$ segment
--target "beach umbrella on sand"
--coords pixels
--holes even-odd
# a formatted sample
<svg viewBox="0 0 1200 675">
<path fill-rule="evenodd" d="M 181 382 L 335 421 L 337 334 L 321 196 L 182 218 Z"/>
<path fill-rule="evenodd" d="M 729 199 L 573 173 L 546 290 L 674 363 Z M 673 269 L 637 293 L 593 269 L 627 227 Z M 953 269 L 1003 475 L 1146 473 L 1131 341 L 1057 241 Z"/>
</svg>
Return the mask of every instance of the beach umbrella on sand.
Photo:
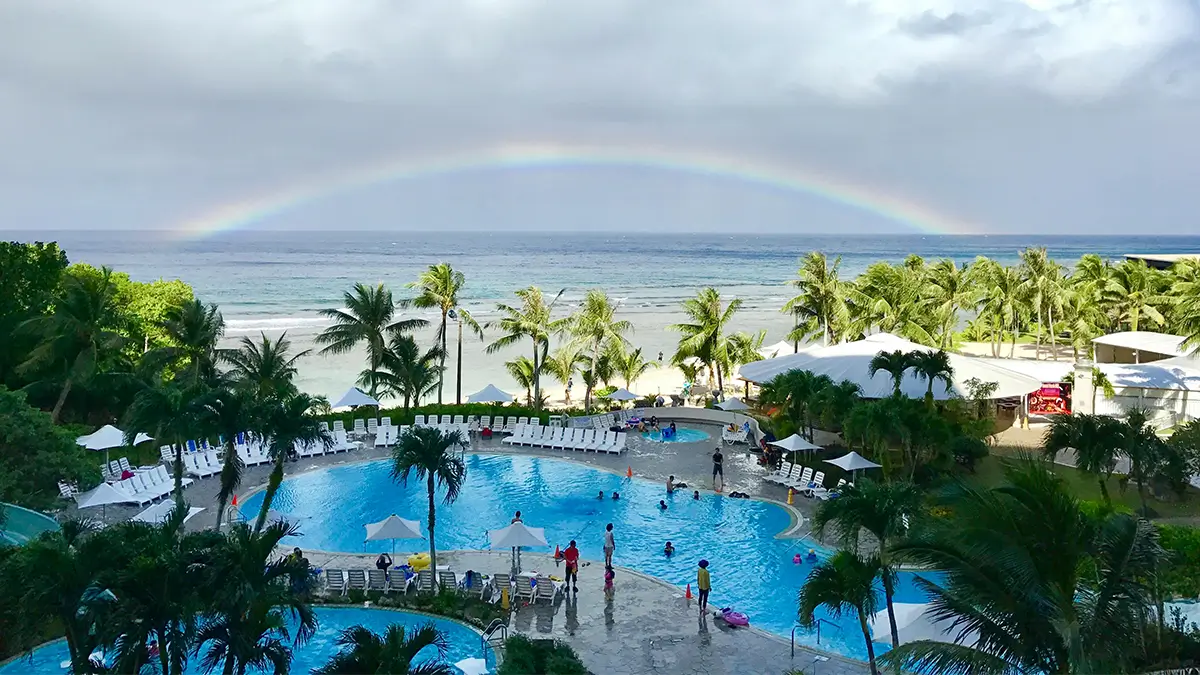
<svg viewBox="0 0 1200 675">
<path fill-rule="evenodd" d="M 512 567 L 516 572 L 520 572 L 520 560 L 519 555 L 521 547 L 543 547 L 548 545 L 544 532 L 544 528 L 529 527 L 520 522 L 516 522 L 504 528 L 488 531 L 491 547 L 495 549 L 511 548 L 513 552 Z"/>
<path fill-rule="evenodd" d="M 380 402 L 356 387 L 352 387 L 335 403 L 330 407 L 334 408 L 347 407 L 372 406 L 379 407 Z"/>
<path fill-rule="evenodd" d="M 395 545 L 396 539 L 419 539 L 424 537 L 420 531 L 420 524 L 416 521 L 403 519 L 394 514 L 381 521 L 365 525 L 366 533 L 366 541 L 392 540 L 392 554 L 395 555 Z"/>
<path fill-rule="evenodd" d="M 102 522 L 106 517 L 106 505 L 111 504 L 116 504 L 134 502 L 133 498 L 123 490 L 107 483 L 101 483 L 97 488 L 77 496 L 76 500 L 78 509 L 102 507 Z"/>
<path fill-rule="evenodd" d="M 468 396 L 467 403 L 506 403 L 513 400 L 513 396 L 503 391 L 491 384 L 489 384 L 482 390 Z"/>
<path fill-rule="evenodd" d="M 742 411 L 750 409 L 748 405 L 738 398 L 734 397 L 726 400 L 716 405 L 716 407 L 726 411 Z"/>
<path fill-rule="evenodd" d="M 853 451 L 847 454 L 837 458 L 824 461 L 845 470 L 855 476 L 858 471 L 871 468 L 881 468 L 880 464 L 870 461 Z"/>
<path fill-rule="evenodd" d="M 108 461 L 108 449 L 125 446 L 125 432 L 112 425 L 105 425 L 93 433 L 78 437 L 77 443 L 89 450 L 105 450 L 105 465 Z M 134 445 L 153 440 L 150 436 L 139 432 L 134 438 Z"/>
</svg>

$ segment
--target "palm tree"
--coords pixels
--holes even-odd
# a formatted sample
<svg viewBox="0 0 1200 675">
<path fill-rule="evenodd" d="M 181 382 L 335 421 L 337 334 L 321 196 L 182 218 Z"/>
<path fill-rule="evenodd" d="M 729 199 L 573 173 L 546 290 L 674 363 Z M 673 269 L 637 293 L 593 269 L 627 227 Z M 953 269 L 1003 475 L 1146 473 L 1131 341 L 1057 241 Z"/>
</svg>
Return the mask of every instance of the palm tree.
<svg viewBox="0 0 1200 675">
<path fill-rule="evenodd" d="M 1121 441 L 1119 423 L 1112 418 L 1099 415 L 1073 414 L 1053 416 L 1049 427 L 1044 434 L 1041 449 L 1046 456 L 1052 459 L 1061 451 L 1070 450 L 1074 453 L 1076 469 L 1095 476 L 1105 503 L 1112 504 L 1107 487 L 1107 481 L 1115 471 Z"/>
<path fill-rule="evenodd" d="M 933 387 L 935 380 L 940 380 L 945 384 L 945 389 L 948 393 L 952 385 L 953 369 L 950 362 L 949 356 L 944 350 L 932 351 L 914 350 L 908 354 L 912 370 L 918 377 L 926 379 L 928 385 L 925 397 L 927 404 L 932 405 L 933 401 Z"/>
<path fill-rule="evenodd" d="M 626 320 L 617 320 L 615 316 L 617 305 L 611 302 L 607 294 L 599 290 L 588 290 L 579 310 L 571 317 L 568 329 L 574 338 L 575 342 L 590 353 L 590 370 L 595 371 L 602 352 L 611 344 L 620 344 L 623 348 L 627 341 L 623 334 L 632 331 L 632 324 Z M 585 390 L 584 413 L 590 413 L 591 407 L 592 386 L 587 386 Z"/>
<path fill-rule="evenodd" d="M 262 332 L 260 341 L 256 343 L 248 337 L 241 337 L 239 349 L 225 351 L 222 356 L 232 366 L 229 374 L 237 387 L 260 399 L 287 397 L 297 391 L 293 381 L 297 373 L 297 361 L 310 354 L 312 350 L 303 350 L 293 355 L 289 354 L 291 345 L 285 332 L 273 341 Z"/>
<path fill-rule="evenodd" d="M 258 430 L 260 419 L 260 407 L 253 396 L 237 389 L 222 389 L 210 393 L 202 403 L 200 415 L 201 427 L 207 434 L 219 436 L 224 442 L 224 458 L 220 478 L 216 528 L 220 530 L 227 505 L 240 485 L 244 464 L 236 450 L 235 442 L 239 433 Z"/>
<path fill-rule="evenodd" d="M 814 397 L 814 417 L 820 420 L 823 429 L 841 431 L 848 415 L 861 402 L 862 392 L 861 388 L 856 382 L 849 380 L 843 380 L 837 383 L 831 383 L 820 390 Z"/>
<path fill-rule="evenodd" d="M 465 478 L 465 464 L 455 453 L 454 448 L 467 446 L 468 440 L 458 431 L 445 431 L 432 427 L 410 427 L 408 431 L 400 436 L 392 452 L 392 478 L 406 485 L 409 477 L 414 475 L 417 480 L 425 479 L 428 497 L 428 524 L 430 569 L 436 569 L 435 519 L 435 500 L 436 488 L 440 486 L 445 492 L 443 502 L 448 505 L 456 500 L 464 484 Z"/>
<path fill-rule="evenodd" d="M 328 450 L 333 444 L 333 439 L 314 414 L 320 411 L 329 409 L 327 401 L 301 393 L 296 393 L 281 399 L 272 400 L 267 408 L 261 412 L 263 420 L 261 433 L 267 445 L 269 455 L 273 461 L 273 468 L 254 529 L 256 533 L 262 530 L 274 498 L 283 479 L 285 462 L 290 451 L 297 445 L 311 446 L 318 443 Z"/>
<path fill-rule="evenodd" d="M 302 645 L 315 633 L 317 621 L 307 597 L 312 571 L 306 560 L 290 556 L 278 557 L 275 551 L 283 538 L 299 534 L 297 526 L 276 520 L 257 533 L 245 524 L 234 524 L 216 556 L 212 578 L 212 610 L 203 617 L 195 643 L 206 646 L 200 666 L 209 672 L 221 664 L 224 675 L 243 675 L 249 668 L 288 672 L 292 654 L 289 645 Z"/>
<path fill-rule="evenodd" d="M 563 332 L 568 324 L 568 319 L 553 319 L 553 308 L 564 291 L 559 291 L 551 302 L 547 303 L 541 289 L 535 286 L 515 291 L 521 302 L 520 308 L 501 303 L 497 307 L 503 316 L 496 321 L 487 323 L 487 327 L 500 329 L 504 334 L 485 349 L 489 355 L 528 338 L 532 342 L 533 386 L 533 404 L 540 410 L 541 402 L 540 375 L 549 350 L 550 334 Z"/>
<path fill-rule="evenodd" d="M 820 334 L 823 346 L 839 340 L 841 331 L 850 319 L 846 299 L 846 284 L 839 279 L 839 269 L 842 261 L 839 255 L 830 266 L 825 253 L 813 251 L 801 258 L 796 279 L 787 282 L 798 289 L 798 294 L 786 303 L 781 311 L 796 316 L 795 328 L 786 338 L 793 343 L 796 352 L 800 342 Z"/>
<path fill-rule="evenodd" d="M 999 356 L 1005 332 L 1011 333 L 1012 342 L 1010 357 L 1014 355 L 1021 317 L 1021 279 L 1017 268 L 1000 265 L 996 261 L 980 256 L 971 267 L 970 273 L 973 283 L 980 288 L 979 298 L 976 306 L 977 315 L 989 324 L 993 337 L 992 346 L 993 356 Z"/>
<path fill-rule="evenodd" d="M 670 328 L 681 334 L 672 362 L 677 365 L 690 358 L 696 358 L 714 374 L 718 389 L 723 389 L 724 382 L 721 364 L 725 361 L 726 336 L 724 331 L 732 322 L 733 317 L 742 306 L 742 300 L 735 298 L 724 305 L 718 289 L 711 287 L 700 290 L 697 296 L 683 301 L 681 308 L 691 323 L 674 324 Z"/>
<path fill-rule="evenodd" d="M 766 336 L 766 331 L 762 330 L 753 334 L 744 331 L 740 331 L 727 335 L 724 341 L 722 368 L 724 372 L 731 375 L 742 365 L 761 360 L 762 356 L 759 351 L 763 346 Z"/>
<path fill-rule="evenodd" d="M 1166 454 L 1167 446 L 1165 441 L 1157 435 L 1154 428 L 1149 424 L 1151 418 L 1147 409 L 1136 408 L 1126 411 L 1125 417 L 1116 423 L 1115 431 L 1119 445 L 1119 452 L 1129 458 L 1130 464 L 1129 478 L 1137 485 L 1143 515 L 1150 518 L 1151 512 L 1147 503 L 1146 484 L 1151 482 Z"/>
<path fill-rule="evenodd" d="M 550 374 L 565 387 L 572 379 L 574 374 L 588 363 L 587 357 L 582 354 L 578 346 L 568 343 L 549 353 L 543 369 Z M 570 393 L 568 389 L 566 402 L 570 404 Z"/>
<path fill-rule="evenodd" d="M 799 605 L 798 618 L 801 625 L 810 627 L 816 624 L 815 610 L 824 606 L 835 619 L 852 613 L 856 615 L 865 641 L 872 675 L 878 675 L 876 659 L 867 620 L 878 611 L 878 597 L 875 587 L 876 580 L 883 571 L 877 557 L 863 558 L 848 551 L 839 551 L 812 571 L 799 592 Z"/>
<path fill-rule="evenodd" d="M 893 396 L 901 396 L 901 387 L 905 372 L 913 367 L 912 355 L 901 350 L 881 351 L 870 361 L 868 368 L 869 377 L 874 377 L 876 373 L 882 370 L 888 372 L 892 380 L 893 386 Z M 932 378 L 929 385 L 932 387 Z"/>
<path fill-rule="evenodd" d="M 815 413 L 825 390 L 833 385 L 832 379 L 825 375 L 818 375 L 806 370 L 793 370 L 779 375 L 771 381 L 763 385 L 760 400 L 767 404 L 782 406 L 784 414 L 798 425 L 802 434 L 812 440 Z"/>
<path fill-rule="evenodd" d="M 1135 638 L 1149 621 L 1155 581 L 1164 554 L 1152 524 L 1123 513 L 1094 519 L 1086 516 L 1064 482 L 1043 465 L 1021 461 L 1006 468 L 1006 484 L 986 490 L 961 482 L 944 494 L 945 517 L 930 518 L 892 548 L 896 558 L 937 572 L 938 579 L 917 577 L 916 584 L 930 596 L 930 618 L 949 624 L 955 643 L 923 640 L 902 644 L 880 658 L 883 664 L 916 673 L 1035 673 L 1130 672 L 1131 660 L 1142 648 Z M 979 637 L 973 644 L 963 644 L 971 633 Z"/>
<path fill-rule="evenodd" d="M 952 347 L 954 330 L 957 324 L 959 313 L 965 308 L 973 305 L 977 294 L 977 289 L 970 279 L 969 267 L 965 264 L 959 268 L 951 259 L 941 259 L 928 268 L 926 275 L 926 286 L 924 291 L 926 307 L 940 320 L 939 345 L 942 350 Z"/>
<path fill-rule="evenodd" d="M 535 369 L 532 361 L 526 357 L 522 356 L 516 358 L 505 362 L 505 367 L 507 371 L 519 387 L 524 389 L 526 394 L 526 404 L 532 406 L 533 404 L 533 391 L 535 376 Z"/>
<path fill-rule="evenodd" d="M 918 256 L 909 256 L 903 265 L 893 265 L 883 262 L 873 263 L 851 286 L 848 294 L 852 331 L 856 336 L 870 333 L 873 329 L 898 335 L 919 343 L 933 346 L 937 341 L 931 333 L 937 331 L 935 318 L 922 308 L 922 293 L 925 286 L 925 265 Z"/>
<path fill-rule="evenodd" d="M 184 364 L 184 369 L 180 374 L 185 374 L 190 380 L 189 384 L 213 383 L 218 374 L 217 368 L 220 352 L 218 345 L 225 332 L 224 320 L 216 304 L 203 304 L 198 298 L 180 305 L 168 308 L 162 327 L 171 345 L 154 349 L 146 355 L 152 361 L 163 364 Z"/>
<path fill-rule="evenodd" d="M 381 369 L 377 371 L 363 370 L 358 383 L 369 387 L 371 382 L 379 383 L 381 393 L 398 396 L 403 399 L 403 409 L 406 416 L 412 403 L 419 405 L 424 397 L 431 394 L 439 385 L 443 371 L 439 364 L 442 359 L 441 350 L 435 346 L 422 353 L 415 339 L 406 334 L 395 334 L 391 338 L 388 348 L 384 354 Z"/>
<path fill-rule="evenodd" d="M 144 432 L 157 440 L 171 444 L 175 454 L 173 465 L 175 499 L 177 508 L 183 508 L 183 468 L 182 453 L 185 442 L 198 436 L 202 426 L 202 392 L 198 386 L 186 386 L 181 383 L 160 383 L 145 387 L 137 393 L 126 412 L 124 420 L 126 443 L 132 445 L 137 434 Z"/>
<path fill-rule="evenodd" d="M 443 402 L 443 384 L 445 368 L 445 357 L 447 353 L 447 318 L 455 318 L 459 323 L 456 404 L 462 405 L 462 325 L 466 325 L 482 340 L 483 331 L 480 325 L 460 303 L 459 296 L 466 282 L 465 276 L 462 272 L 454 270 L 448 263 L 437 263 L 421 273 L 416 281 L 406 284 L 408 288 L 418 289 L 419 293 L 416 298 L 405 302 L 424 309 L 438 309 L 441 313 L 441 321 L 435 338 L 440 344 L 440 364 L 438 390 L 438 405 Z"/>
<path fill-rule="evenodd" d="M 1115 316 L 1117 324 L 1126 324 L 1130 331 L 1138 331 L 1142 316 L 1159 325 L 1163 325 L 1166 319 L 1158 308 L 1168 302 L 1165 296 L 1166 286 L 1166 278 L 1164 274 L 1147 266 L 1143 260 L 1126 259 L 1114 267 L 1102 295 L 1110 306 Z"/>
<path fill-rule="evenodd" d="M 1056 303 L 1061 304 L 1060 294 L 1062 282 L 1061 266 L 1049 257 L 1045 248 L 1026 248 L 1020 252 L 1021 292 L 1028 303 L 1036 323 L 1036 339 L 1035 358 L 1040 356 L 1043 319 L 1048 321 L 1053 342 L 1053 308 Z"/>
<path fill-rule="evenodd" d="M 120 313 L 116 303 L 116 288 L 112 280 L 112 269 L 104 267 L 99 275 L 81 275 L 69 274 L 64 277 L 62 295 L 56 300 L 52 314 L 31 318 L 20 325 L 20 332 L 37 338 L 41 341 L 18 367 L 18 372 L 25 375 L 47 371 L 62 384 L 51 412 L 51 420 L 58 423 L 64 405 L 73 387 L 89 381 L 101 371 L 104 362 L 123 347 L 126 339 L 118 332 Z"/>
<path fill-rule="evenodd" d="M 322 667 L 313 671 L 315 675 L 360 675 L 364 673 L 388 673 L 398 675 L 451 675 L 454 671 L 445 661 L 448 655 L 449 645 L 445 637 L 432 622 L 408 632 L 401 624 L 391 624 L 382 638 L 364 626 L 358 625 L 344 629 L 336 643 L 345 649 L 334 656 Z M 435 648 L 438 654 L 437 660 L 414 665 L 414 660 L 421 651 L 431 646 Z"/>
<path fill-rule="evenodd" d="M 614 344 L 611 355 L 615 372 L 623 378 L 627 389 L 632 390 L 634 383 L 648 371 L 658 366 L 656 361 L 643 359 L 641 347 L 632 350 L 618 349 Z"/>
<path fill-rule="evenodd" d="M 865 531 L 872 536 L 877 547 L 878 564 L 883 572 L 882 577 L 893 647 L 900 643 L 893 605 L 895 590 L 895 568 L 890 546 L 907 531 L 909 518 L 916 518 L 923 501 L 921 491 L 914 485 L 907 482 L 880 483 L 865 478 L 839 493 L 838 498 L 821 502 L 813 520 L 813 531 L 823 538 L 825 531 L 831 528 L 844 545 L 857 553 L 859 549 L 860 532 Z"/>
<path fill-rule="evenodd" d="M 359 283 L 343 295 L 345 309 L 322 309 L 319 314 L 332 320 L 333 324 L 317 336 L 316 343 L 325 345 L 320 354 L 341 354 L 349 352 L 358 345 L 365 343 L 367 351 L 367 370 L 373 372 L 380 370 L 389 339 L 393 334 L 406 333 L 427 326 L 428 322 L 422 319 L 396 319 L 396 306 L 391 291 L 381 284 L 371 287 Z M 372 387 L 369 393 L 376 398 L 379 391 Z"/>
<path fill-rule="evenodd" d="M 1179 262 L 1172 266 L 1172 275 L 1173 279 L 1170 289 L 1173 305 L 1171 309 L 1171 331 L 1187 336 L 1182 347 L 1191 349 L 1193 356 L 1200 354 L 1200 262 L 1193 259 L 1187 259 Z"/>
</svg>

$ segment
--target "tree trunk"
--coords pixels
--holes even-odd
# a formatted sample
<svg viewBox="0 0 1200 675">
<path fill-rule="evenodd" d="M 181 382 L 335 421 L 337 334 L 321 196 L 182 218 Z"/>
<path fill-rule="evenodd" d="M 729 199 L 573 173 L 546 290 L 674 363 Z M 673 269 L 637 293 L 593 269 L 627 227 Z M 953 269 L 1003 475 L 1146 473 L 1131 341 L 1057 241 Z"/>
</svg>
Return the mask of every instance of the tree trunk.
<svg viewBox="0 0 1200 675">
<path fill-rule="evenodd" d="M 1047 308 L 1048 313 L 1049 333 L 1049 337 L 1051 346 L 1052 360 L 1057 361 L 1057 346 L 1054 327 L 1053 310 L 1052 306 Z"/>
<path fill-rule="evenodd" d="M 1107 476 L 1101 475 L 1098 480 L 1099 488 L 1106 506 L 1111 506 L 1111 500 L 1106 483 Z"/>
<path fill-rule="evenodd" d="M 1035 347 L 1035 360 L 1040 359 L 1041 335 L 1042 329 L 1042 319 L 1040 303 L 1037 303 L 1036 312 Z"/>
<path fill-rule="evenodd" d="M 440 363 L 440 367 L 438 389 L 438 405 L 442 405 L 443 400 L 444 377 L 447 346 L 446 326 L 447 322 L 447 311 L 444 307 L 442 310 L 441 329 L 441 353 L 439 359 Z"/>
<path fill-rule="evenodd" d="M 235 469 L 237 459 L 237 454 L 232 437 L 225 443 L 225 455 L 221 473 L 219 480 L 222 482 L 220 494 L 218 496 L 218 507 L 216 515 L 216 523 L 215 528 L 219 532 L 222 526 L 222 520 L 228 504 L 229 495 L 225 494 L 225 489 L 226 473 L 232 474 Z"/>
<path fill-rule="evenodd" d="M 1017 342 L 1018 334 L 1018 323 L 1016 318 L 1014 314 L 1013 327 L 1012 325 L 1013 330 L 1012 334 L 1010 352 L 1010 358 L 1015 358 L 1015 347 Z"/>
<path fill-rule="evenodd" d="M 891 575 L 885 574 L 882 580 L 885 593 L 885 599 L 893 648 L 899 646 L 898 627 L 896 621 L 894 610 L 894 582 L 891 578 Z M 886 542 L 881 542 L 880 546 L 881 550 L 886 550 Z"/>
<path fill-rule="evenodd" d="M 235 671 L 235 658 L 231 651 L 227 655 L 224 663 L 223 672 L 224 675 L 234 675 Z M 231 646 L 227 646 L 227 649 L 231 649 Z"/>
<path fill-rule="evenodd" d="M 68 376 L 57 400 L 51 412 L 51 422 L 57 424 L 60 418 L 61 412 L 73 384 L 72 378 Z"/>
<path fill-rule="evenodd" d="M 716 366 L 716 370 L 717 386 L 719 392 L 720 390 L 723 394 L 723 377 L 721 365 L 718 363 Z"/>
<path fill-rule="evenodd" d="M 182 483 L 183 475 L 182 450 L 183 446 L 183 442 L 177 440 L 175 444 L 175 454 L 173 471 L 174 475 L 174 487 L 176 507 L 180 509 L 184 508 L 183 485 Z"/>
<path fill-rule="evenodd" d="M 158 644 L 161 673 L 164 675 L 170 675 L 171 671 L 166 635 L 166 629 L 160 629 L 156 631 L 158 636 Z"/>
<path fill-rule="evenodd" d="M 534 368 L 533 377 L 533 399 L 532 403 L 535 410 L 540 410 L 540 366 L 538 357 L 539 345 L 537 338 L 533 340 L 534 351 L 533 349 L 533 364 Z"/>
<path fill-rule="evenodd" d="M 598 381 L 596 372 L 599 356 L 599 344 L 593 345 L 593 351 L 591 364 L 592 382 Z M 592 385 L 585 381 L 585 415 L 591 413 L 591 407 Z"/>
<path fill-rule="evenodd" d="M 463 352 L 462 329 L 461 317 L 458 323 L 457 361 L 456 384 L 456 405 L 462 405 L 462 400 L 461 396 L 462 388 L 462 356 Z"/>
<path fill-rule="evenodd" d="M 265 493 L 262 505 L 255 524 L 254 531 L 256 534 L 260 532 L 265 523 L 268 512 L 282 480 L 284 472 L 284 462 L 286 458 L 286 453 L 280 452 L 276 459 L 275 464 L 270 475 L 268 486 Z"/>
<path fill-rule="evenodd" d="M 872 641 L 866 618 L 863 612 L 858 610 L 860 627 L 866 643 L 870 669 L 872 675 L 878 675 L 878 670 Z"/>
<path fill-rule="evenodd" d="M 435 482 L 433 472 L 429 471 L 427 478 L 428 506 L 428 523 L 430 567 L 429 568 L 436 581 L 436 572 L 437 568 L 436 557 L 435 532 Z M 435 589 L 438 587 L 435 582 Z"/>
</svg>

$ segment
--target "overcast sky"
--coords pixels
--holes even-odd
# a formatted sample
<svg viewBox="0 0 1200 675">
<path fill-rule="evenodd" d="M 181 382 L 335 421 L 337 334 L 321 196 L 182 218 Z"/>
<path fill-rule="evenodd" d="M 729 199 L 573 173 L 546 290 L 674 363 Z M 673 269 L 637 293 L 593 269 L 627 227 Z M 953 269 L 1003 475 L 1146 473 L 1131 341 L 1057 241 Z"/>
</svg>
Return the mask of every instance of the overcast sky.
<svg viewBox="0 0 1200 675">
<path fill-rule="evenodd" d="M 529 144 L 652 149 L 664 155 L 702 155 L 826 176 L 992 232 L 1101 233 L 1200 233 L 1200 0 L 95 0 L 3 0 L 0 4 L 0 229 L 170 229 L 234 202 L 314 184 L 379 162 L 473 155 L 498 145 Z M 269 216 L 253 227 L 300 229 L 613 229 L 904 232 L 912 227 L 809 195 L 730 179 L 635 167 L 553 167 L 459 172 L 347 189 Z"/>
</svg>

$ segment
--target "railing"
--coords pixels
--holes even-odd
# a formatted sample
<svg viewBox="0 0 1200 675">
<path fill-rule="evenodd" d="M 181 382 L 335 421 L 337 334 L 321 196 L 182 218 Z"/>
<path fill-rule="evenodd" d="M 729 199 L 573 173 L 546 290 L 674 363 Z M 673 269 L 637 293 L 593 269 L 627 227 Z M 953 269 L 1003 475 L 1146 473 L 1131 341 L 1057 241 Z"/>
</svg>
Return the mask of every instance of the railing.
<svg viewBox="0 0 1200 675">
<path fill-rule="evenodd" d="M 502 643 L 508 639 L 508 626 L 501 619 L 497 618 L 490 623 L 481 636 L 481 647 L 494 646 L 498 643 Z"/>
<path fill-rule="evenodd" d="M 839 630 L 842 630 L 841 626 L 828 620 L 821 618 L 817 618 L 816 623 L 817 644 L 821 645 L 821 627 L 822 623 L 826 623 Z M 793 659 L 795 656 L 795 647 L 796 643 L 795 639 L 796 631 L 804 627 L 796 623 L 791 632 L 791 655 Z"/>
</svg>

